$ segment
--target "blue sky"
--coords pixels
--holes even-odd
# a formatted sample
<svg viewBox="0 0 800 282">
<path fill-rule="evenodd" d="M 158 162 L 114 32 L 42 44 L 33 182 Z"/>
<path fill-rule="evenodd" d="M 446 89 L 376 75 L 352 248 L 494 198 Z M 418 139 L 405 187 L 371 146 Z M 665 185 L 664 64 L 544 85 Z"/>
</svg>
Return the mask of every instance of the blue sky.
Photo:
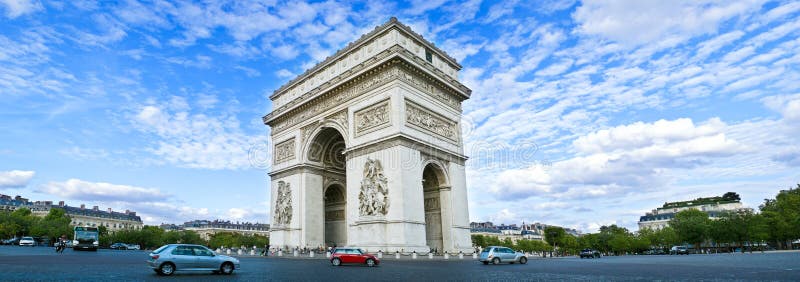
<svg viewBox="0 0 800 282">
<path fill-rule="evenodd" d="M 474 92 L 464 104 L 463 124 L 471 219 L 510 223 L 539 221 L 592 231 L 608 223 L 634 228 L 639 215 L 666 202 L 737 191 L 751 208 L 800 180 L 800 1 L 409 1 L 405 2 L 365 1 L 286 2 L 282 1 L 185 1 L 120 2 L 0 0 L 0 193 L 25 196 L 37 200 L 65 200 L 69 203 L 135 210 L 150 224 L 208 218 L 269 222 L 268 189 L 269 130 L 260 120 L 272 107 L 267 97 L 278 87 L 394 15 L 462 63 L 461 79 Z"/>
</svg>

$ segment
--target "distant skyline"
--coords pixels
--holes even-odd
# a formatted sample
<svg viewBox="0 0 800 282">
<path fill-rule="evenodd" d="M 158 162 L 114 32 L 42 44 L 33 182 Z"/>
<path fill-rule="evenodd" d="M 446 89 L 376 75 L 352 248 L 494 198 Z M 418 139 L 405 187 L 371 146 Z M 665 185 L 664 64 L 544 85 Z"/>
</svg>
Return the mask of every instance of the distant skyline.
<svg viewBox="0 0 800 282">
<path fill-rule="evenodd" d="M 503 223 L 540 222 L 593 232 L 602 225 L 615 224 L 635 230 L 639 216 L 666 203 L 737 192 L 746 206 L 753 207 L 800 182 L 800 17 L 800 1 L 449 1 L 445 0 L 379 1 L 159 1 L 154 3 L 70 1 L 0 0 L 0 193 L 38 200 L 51 200 L 136 211 L 146 224 L 177 223 L 195 219 L 220 219 L 269 223 L 269 129 L 260 118 L 272 109 L 268 96 L 277 88 L 394 16 L 463 64 L 459 79 L 474 92 L 464 104 L 462 123 L 467 160 L 470 220 Z"/>
</svg>

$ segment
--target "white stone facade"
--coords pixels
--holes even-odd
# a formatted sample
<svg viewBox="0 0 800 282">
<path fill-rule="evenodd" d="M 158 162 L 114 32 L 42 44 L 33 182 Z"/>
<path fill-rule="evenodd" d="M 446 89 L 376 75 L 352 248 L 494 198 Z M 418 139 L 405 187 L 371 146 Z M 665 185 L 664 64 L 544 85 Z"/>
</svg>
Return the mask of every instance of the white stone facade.
<svg viewBox="0 0 800 282">
<path fill-rule="evenodd" d="M 715 203 L 694 205 L 690 205 L 678 207 L 663 208 L 663 207 L 655 209 L 640 218 L 638 223 L 639 229 L 650 228 L 650 229 L 659 230 L 669 225 L 669 221 L 679 212 L 690 209 L 696 209 L 708 213 L 710 219 L 718 219 L 717 214 L 728 211 L 737 211 L 747 209 L 739 202 L 730 202 L 728 203 Z"/>
<path fill-rule="evenodd" d="M 275 147 L 271 177 L 271 208 L 273 219 L 271 226 L 271 244 L 281 247 L 356 246 L 370 251 L 427 253 L 432 249 L 442 252 L 471 251 L 463 149 L 460 130 L 461 102 L 469 98 L 471 91 L 456 80 L 460 65 L 407 27 L 392 19 L 278 90 L 271 97 L 275 109 L 263 119 L 272 129 L 271 137 Z"/>
</svg>

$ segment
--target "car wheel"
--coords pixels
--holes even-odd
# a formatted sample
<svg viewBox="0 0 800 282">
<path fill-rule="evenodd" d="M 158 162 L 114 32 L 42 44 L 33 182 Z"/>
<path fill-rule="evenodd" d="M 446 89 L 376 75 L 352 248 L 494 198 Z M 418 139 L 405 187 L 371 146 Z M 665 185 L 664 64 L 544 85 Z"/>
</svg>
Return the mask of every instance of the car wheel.
<svg viewBox="0 0 800 282">
<path fill-rule="evenodd" d="M 338 258 L 334 258 L 331 262 L 333 266 L 340 266 L 341 264 L 341 260 Z"/>
<path fill-rule="evenodd" d="M 488 261 L 484 261 L 482 262 L 484 265 L 488 265 L 490 263 Z"/>
<path fill-rule="evenodd" d="M 500 259 L 498 258 L 493 258 L 492 260 L 492 264 L 496 265 L 500 263 Z"/>
<path fill-rule="evenodd" d="M 372 259 L 367 259 L 366 261 L 366 265 L 370 267 L 374 267 L 375 265 L 375 261 Z"/>
<path fill-rule="evenodd" d="M 175 270 L 175 265 L 171 263 L 167 262 L 162 264 L 161 265 L 158 270 L 160 271 L 158 272 L 162 275 L 168 276 L 173 274 Z"/>
<path fill-rule="evenodd" d="M 519 261 L 521 265 L 522 264 L 526 264 L 528 260 L 527 259 L 526 257 L 521 257 Z"/>
<path fill-rule="evenodd" d="M 234 270 L 234 265 L 230 262 L 226 262 L 222 264 L 220 268 L 220 272 L 223 274 L 228 275 L 232 274 Z"/>
</svg>

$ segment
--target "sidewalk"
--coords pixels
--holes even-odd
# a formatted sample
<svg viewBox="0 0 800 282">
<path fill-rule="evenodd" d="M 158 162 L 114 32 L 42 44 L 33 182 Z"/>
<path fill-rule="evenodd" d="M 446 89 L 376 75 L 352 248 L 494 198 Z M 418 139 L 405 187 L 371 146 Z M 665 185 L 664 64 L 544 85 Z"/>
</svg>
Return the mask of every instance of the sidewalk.
<svg viewBox="0 0 800 282">
<path fill-rule="evenodd" d="M 431 258 L 427 255 L 417 255 L 416 259 L 413 258 L 413 254 L 400 254 L 398 259 L 394 253 L 390 254 L 383 254 L 382 257 L 375 253 L 370 254 L 378 256 L 380 260 L 397 261 L 464 261 L 477 260 L 477 256 L 473 257 L 473 254 L 464 254 L 462 259 L 458 254 L 450 255 L 447 259 L 442 255 L 435 255 Z M 292 253 L 285 253 L 279 257 L 277 253 L 266 256 L 245 254 L 241 255 L 233 253 L 229 256 L 240 257 L 258 257 L 272 259 L 287 259 L 310 260 L 329 260 L 325 253 L 321 254 L 315 253 L 312 258 L 308 253 L 300 254 L 300 253 L 296 256 Z M 540 259 L 551 259 L 549 258 L 543 258 L 539 256 L 528 256 L 529 260 Z M 569 258 L 567 257 L 555 257 L 558 258 Z"/>
</svg>

